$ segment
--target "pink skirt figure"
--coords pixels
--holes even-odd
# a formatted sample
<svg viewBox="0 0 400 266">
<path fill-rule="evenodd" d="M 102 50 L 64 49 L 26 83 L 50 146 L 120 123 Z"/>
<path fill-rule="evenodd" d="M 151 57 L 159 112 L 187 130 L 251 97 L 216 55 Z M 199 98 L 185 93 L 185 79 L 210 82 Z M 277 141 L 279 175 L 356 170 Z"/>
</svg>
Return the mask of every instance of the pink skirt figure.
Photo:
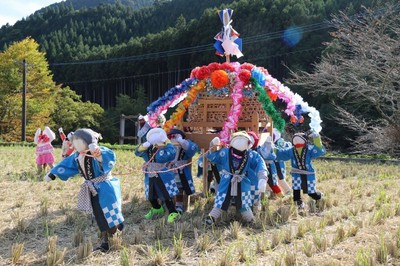
<svg viewBox="0 0 400 266">
<path fill-rule="evenodd" d="M 37 154 L 36 160 L 36 164 L 40 165 L 47 164 L 53 164 L 55 161 L 53 154 L 53 150 L 54 150 L 53 146 L 49 143 L 46 143 L 42 145 L 38 144 L 38 145 L 36 148 L 36 156 Z"/>
</svg>

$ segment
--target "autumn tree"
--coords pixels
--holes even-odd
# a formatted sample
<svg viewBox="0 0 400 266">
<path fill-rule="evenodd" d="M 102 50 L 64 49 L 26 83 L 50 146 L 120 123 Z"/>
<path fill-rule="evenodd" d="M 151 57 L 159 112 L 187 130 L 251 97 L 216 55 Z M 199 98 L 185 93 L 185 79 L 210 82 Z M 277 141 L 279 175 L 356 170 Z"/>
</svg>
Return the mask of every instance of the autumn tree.
<svg viewBox="0 0 400 266">
<path fill-rule="evenodd" d="M 291 84 L 301 86 L 312 94 L 328 100 L 333 106 L 331 113 L 338 124 L 348 130 L 349 134 L 342 136 L 352 139 L 352 151 L 370 154 L 385 153 L 395 156 L 400 156 L 400 35 L 400 27 L 399 4 L 372 11 L 367 9 L 362 15 L 350 16 L 343 13 L 333 18 L 332 23 L 336 30 L 332 34 L 333 38 L 320 62 L 315 64 L 315 68 L 312 73 L 304 72 L 292 73 Z"/>
<path fill-rule="evenodd" d="M 28 141 L 32 141 L 36 128 L 40 127 L 49 126 L 55 130 L 59 127 L 63 127 L 67 132 L 82 127 L 98 127 L 100 124 L 100 119 L 104 111 L 98 104 L 87 102 L 82 102 L 81 97 L 68 87 L 62 88 L 54 82 L 44 53 L 39 52 L 39 46 L 32 38 L 27 38 L 10 46 L 7 50 L 0 54 L 0 139 L 7 141 L 13 141 L 20 140 L 22 124 L 22 61 L 25 59 L 27 63 L 26 72 L 27 85 L 26 103 L 27 101 L 26 118 L 26 133 Z"/>
<path fill-rule="evenodd" d="M 22 73 L 23 69 L 22 62 L 26 59 L 26 78 L 27 82 L 26 89 L 27 90 L 26 97 L 27 106 L 26 113 L 26 132 L 28 140 L 32 140 L 36 128 L 47 125 L 51 126 L 51 118 L 50 116 L 54 109 L 56 96 L 59 89 L 52 80 L 52 76 L 47 62 L 45 58 L 45 54 L 39 51 L 39 44 L 29 37 L 19 42 L 14 43 L 6 50 L 0 54 L 0 135 L 3 140 L 19 140 L 21 135 L 22 119 L 22 90 L 23 82 Z"/>
</svg>

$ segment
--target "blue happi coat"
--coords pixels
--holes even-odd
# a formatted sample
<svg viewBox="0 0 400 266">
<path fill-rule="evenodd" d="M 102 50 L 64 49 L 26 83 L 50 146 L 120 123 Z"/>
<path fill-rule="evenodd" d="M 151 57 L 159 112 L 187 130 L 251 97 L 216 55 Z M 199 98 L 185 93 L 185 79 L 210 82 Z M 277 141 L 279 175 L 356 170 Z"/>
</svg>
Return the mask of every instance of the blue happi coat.
<svg viewBox="0 0 400 266">
<path fill-rule="evenodd" d="M 108 224 L 109 228 L 116 226 L 124 221 L 121 205 L 121 194 L 120 181 L 118 178 L 111 176 L 111 171 L 115 165 L 116 161 L 115 153 L 107 147 L 100 146 L 102 162 L 92 157 L 88 157 L 77 152 L 67 157 L 51 169 L 50 173 L 59 177 L 61 180 L 66 181 L 79 173 L 87 180 L 95 179 L 101 177 L 106 177 L 104 181 L 93 183 L 94 187 L 98 194 L 99 203 L 105 218 Z M 89 176 L 86 172 L 82 170 L 78 160 L 84 156 L 85 164 L 92 172 Z"/>
<path fill-rule="evenodd" d="M 266 165 L 270 176 L 271 176 L 272 185 L 276 186 L 278 183 L 278 178 L 276 166 L 275 167 L 274 161 L 276 158 L 277 157 L 273 149 L 265 149 L 265 147 L 263 146 L 259 146 L 257 149 L 257 150 L 262 157 L 265 162 Z"/>
<path fill-rule="evenodd" d="M 258 153 L 251 150 L 247 151 L 248 158 L 246 164 L 244 165 L 242 173 L 243 177 L 240 183 L 242 208 L 250 208 L 253 204 L 255 195 L 254 194 L 256 190 L 255 187 L 252 191 L 251 185 L 252 186 L 258 185 L 258 177 L 261 173 L 266 171 L 265 164 L 262 159 Z M 209 159 L 211 163 L 216 164 L 220 171 L 219 173 L 221 178 L 217 193 L 215 199 L 214 207 L 221 208 L 224 201 L 227 195 L 231 191 L 228 191 L 229 185 L 233 176 L 230 167 L 230 148 L 223 148 L 219 150 L 206 155 L 208 159 Z M 257 182 L 255 181 L 257 178 Z"/>
<path fill-rule="evenodd" d="M 307 194 L 316 193 L 316 182 L 315 171 L 312 165 L 312 159 L 319 157 L 325 154 L 327 152 L 323 146 L 319 147 L 315 145 L 309 144 L 302 148 L 300 154 L 297 152 L 295 147 L 291 147 L 282 149 L 277 149 L 276 152 L 278 161 L 284 161 L 291 160 L 291 164 L 292 168 L 291 172 L 292 178 L 292 183 L 293 190 L 301 190 L 302 186 L 301 175 L 306 175 L 307 181 Z M 305 174 L 301 174 L 296 172 L 296 170 L 305 171 Z"/>
<path fill-rule="evenodd" d="M 195 193 L 195 189 L 192 174 L 192 165 L 190 164 L 185 166 L 174 171 L 175 177 L 175 181 L 177 182 L 179 189 L 183 189 L 186 193 L 186 195 L 190 195 Z M 197 144 L 190 140 L 187 140 L 189 144 L 188 149 L 184 150 L 181 146 L 176 147 L 176 156 L 173 165 L 174 167 L 178 167 L 189 163 L 194 155 L 198 152 L 199 148 Z M 186 179 L 181 182 L 181 176 L 182 176 Z"/>
<path fill-rule="evenodd" d="M 254 157 L 256 158 L 253 163 L 255 165 L 248 170 L 251 183 L 251 191 L 252 201 L 253 205 L 259 202 L 260 200 L 260 194 L 258 184 L 259 179 L 262 178 L 268 179 L 268 170 L 266 166 L 265 162 L 257 150 L 248 150 L 252 152 Z"/>
<path fill-rule="evenodd" d="M 283 180 L 285 179 L 286 175 L 286 168 L 285 161 L 279 160 L 275 160 L 274 163 L 277 170 L 278 179 Z M 277 147 L 279 148 L 286 149 L 291 147 L 292 145 L 291 143 L 286 141 L 282 138 L 280 138 L 275 142 Z"/>
<path fill-rule="evenodd" d="M 165 171 L 168 170 L 167 164 L 174 160 L 176 155 L 176 151 L 175 147 L 171 143 L 167 143 L 166 145 L 162 147 L 156 148 L 152 145 L 147 149 L 143 151 L 139 151 L 140 145 L 135 151 L 135 155 L 143 158 L 145 162 L 146 168 L 145 167 L 146 172 L 154 172 L 152 173 L 145 173 L 145 191 L 146 199 L 151 200 L 158 198 L 164 201 L 168 199 L 163 196 L 163 194 L 161 190 L 166 189 L 170 198 L 172 198 L 180 192 L 175 181 L 174 175 L 173 171 Z M 155 186 L 156 192 L 157 195 L 153 195 L 153 198 L 149 198 L 150 178 L 161 178 L 165 188 L 160 188 L 159 186 Z M 149 162 L 150 158 L 152 160 Z"/>
</svg>

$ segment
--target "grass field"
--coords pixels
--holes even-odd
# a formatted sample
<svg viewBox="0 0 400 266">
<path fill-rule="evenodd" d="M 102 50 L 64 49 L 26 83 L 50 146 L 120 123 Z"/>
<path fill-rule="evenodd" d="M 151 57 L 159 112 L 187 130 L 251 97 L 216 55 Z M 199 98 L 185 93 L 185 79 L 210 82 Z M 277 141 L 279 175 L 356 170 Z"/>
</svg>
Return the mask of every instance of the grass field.
<svg viewBox="0 0 400 266">
<path fill-rule="evenodd" d="M 117 151 L 117 165 L 113 173 L 121 178 L 123 205 L 126 227 L 122 234 L 112 239 L 113 251 L 106 254 L 91 254 L 91 247 L 98 244 L 98 229 L 90 218 L 75 210 L 76 200 L 82 178 L 78 177 L 66 182 L 58 180 L 48 183 L 43 182 L 36 174 L 34 147 L 0 147 L 0 209 L 1 213 L 0 220 L 0 265 L 55 265 L 61 263 L 68 265 L 348 265 L 400 265 L 400 217 L 399 166 L 387 165 L 373 165 L 337 162 L 314 161 L 318 179 L 317 186 L 327 196 L 318 206 L 308 201 L 308 212 L 301 217 L 292 205 L 276 200 L 265 201 L 254 225 L 248 226 L 235 221 L 233 207 L 215 229 L 204 228 L 201 222 L 212 207 L 213 198 L 200 198 L 191 204 L 189 212 L 185 213 L 179 221 L 172 225 L 166 224 L 165 219 L 146 221 L 143 217 L 150 207 L 144 198 L 143 177 L 141 170 L 142 160 L 128 151 Z M 200 179 L 196 179 L 198 192 L 202 189 Z M 59 161 L 61 151 L 57 149 L 54 154 Z M 303 194 L 303 200 L 310 200 Z"/>
</svg>

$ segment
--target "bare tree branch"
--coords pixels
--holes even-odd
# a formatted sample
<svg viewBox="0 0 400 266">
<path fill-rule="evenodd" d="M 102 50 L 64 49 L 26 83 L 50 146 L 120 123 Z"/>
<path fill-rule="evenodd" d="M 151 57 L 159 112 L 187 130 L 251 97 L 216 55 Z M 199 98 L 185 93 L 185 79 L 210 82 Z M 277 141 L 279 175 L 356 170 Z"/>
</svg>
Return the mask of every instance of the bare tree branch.
<svg viewBox="0 0 400 266">
<path fill-rule="evenodd" d="M 364 152 L 372 147 L 378 151 L 399 155 L 400 141 L 395 131 L 400 128 L 400 29 L 399 5 L 394 5 L 377 11 L 366 10 L 362 15 L 350 16 L 342 13 L 332 19 L 332 25 L 337 29 L 332 34 L 333 39 L 328 45 L 325 53 L 322 57 L 321 62 L 315 64 L 313 73 L 292 71 L 289 83 L 302 86 L 310 93 L 317 96 L 322 95 L 328 96 L 331 101 L 336 103 L 336 109 L 339 114 L 335 120 L 352 131 L 356 138 L 353 142 L 355 150 Z M 395 142 L 388 145 L 382 143 L 381 139 L 390 139 Z M 393 134 L 389 138 L 386 134 Z"/>
</svg>

